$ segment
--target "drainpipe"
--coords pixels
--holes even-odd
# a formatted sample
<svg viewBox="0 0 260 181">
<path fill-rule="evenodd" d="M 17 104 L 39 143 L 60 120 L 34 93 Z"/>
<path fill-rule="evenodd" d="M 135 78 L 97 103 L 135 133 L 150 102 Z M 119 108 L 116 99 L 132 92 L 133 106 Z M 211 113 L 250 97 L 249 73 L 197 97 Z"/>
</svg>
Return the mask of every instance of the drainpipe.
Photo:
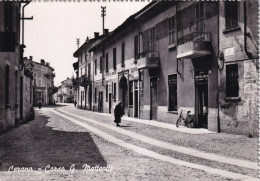
<svg viewBox="0 0 260 181">
<path fill-rule="evenodd" d="M 247 14 L 246 5 L 246 1 L 244 1 L 244 46 L 245 52 L 249 59 L 253 58 L 252 57 L 252 53 L 250 52 L 248 52 L 247 47 L 247 36 L 249 36 L 249 33 L 247 33 L 247 21 L 246 12 Z"/>
<path fill-rule="evenodd" d="M 178 6 L 177 8 L 178 4 L 177 2 L 176 4 L 176 29 L 177 29 L 176 33 L 177 47 L 178 45 Z M 181 78 L 181 72 L 180 74 L 178 67 L 179 67 L 178 64 L 179 60 L 177 57 L 176 61 L 177 65 L 176 69 L 178 70 L 176 70 L 177 72 L 180 76 Z"/>
</svg>

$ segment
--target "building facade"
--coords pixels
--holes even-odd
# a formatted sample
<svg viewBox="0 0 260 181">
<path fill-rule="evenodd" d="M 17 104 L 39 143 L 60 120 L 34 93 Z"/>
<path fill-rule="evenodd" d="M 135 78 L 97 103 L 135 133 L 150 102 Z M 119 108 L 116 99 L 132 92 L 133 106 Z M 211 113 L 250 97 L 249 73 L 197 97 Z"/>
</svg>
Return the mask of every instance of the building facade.
<svg viewBox="0 0 260 181">
<path fill-rule="evenodd" d="M 23 61 L 23 48 L 25 47 L 20 40 L 20 14 L 21 4 L 18 2 L 0 2 L 0 69 L 0 133 L 2 133 L 21 123 L 32 119 L 33 113 L 32 102 L 33 104 L 33 97 L 32 74 L 29 67 L 26 66 Z"/>
<path fill-rule="evenodd" d="M 76 90 L 75 92 L 75 87 L 73 85 L 72 79 L 68 78 L 66 80 L 62 81 L 60 86 L 58 87 L 57 98 L 57 102 L 62 103 L 74 103 L 75 100 L 74 97 Z"/>
<path fill-rule="evenodd" d="M 196 127 L 203 128 L 216 132 L 223 132 L 239 134 L 250 134 L 254 135 L 258 134 L 257 97 L 257 86 L 259 66 L 258 59 L 258 42 L 257 29 L 258 23 L 254 15 L 257 11 L 256 0 L 242 2 L 152 2 L 138 12 L 131 16 L 122 24 L 88 50 L 93 53 L 93 106 L 92 110 L 101 112 L 112 113 L 116 104 L 121 100 L 124 115 L 142 119 L 155 120 L 175 124 L 180 113 L 186 114 L 189 110 L 196 117 Z"/>
<path fill-rule="evenodd" d="M 48 62 L 45 62 L 45 60 L 41 59 L 40 63 L 33 61 L 33 57 L 31 56 L 30 55 L 29 60 L 26 56 L 23 61 L 27 63 L 25 64 L 31 64 L 33 75 L 34 95 L 34 106 L 38 105 L 38 102 L 41 101 L 43 106 L 49 105 L 54 103 L 53 95 L 54 93 L 54 76 L 55 78 L 54 68 L 52 68 Z"/>
</svg>

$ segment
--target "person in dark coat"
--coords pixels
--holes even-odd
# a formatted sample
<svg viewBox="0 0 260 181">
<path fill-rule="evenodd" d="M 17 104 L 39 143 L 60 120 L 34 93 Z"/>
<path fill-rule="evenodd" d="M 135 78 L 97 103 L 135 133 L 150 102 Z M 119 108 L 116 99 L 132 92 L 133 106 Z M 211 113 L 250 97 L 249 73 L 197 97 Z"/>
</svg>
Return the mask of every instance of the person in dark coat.
<svg viewBox="0 0 260 181">
<path fill-rule="evenodd" d="M 121 102 L 119 102 L 116 106 L 114 110 L 114 114 L 115 118 L 114 122 L 116 123 L 116 126 L 120 126 L 119 123 L 121 123 L 122 111 Z"/>
<path fill-rule="evenodd" d="M 42 103 L 43 102 L 39 101 L 38 102 L 39 109 L 41 109 Z"/>
<path fill-rule="evenodd" d="M 74 102 L 74 106 L 76 107 L 77 103 L 76 99 Z"/>
</svg>

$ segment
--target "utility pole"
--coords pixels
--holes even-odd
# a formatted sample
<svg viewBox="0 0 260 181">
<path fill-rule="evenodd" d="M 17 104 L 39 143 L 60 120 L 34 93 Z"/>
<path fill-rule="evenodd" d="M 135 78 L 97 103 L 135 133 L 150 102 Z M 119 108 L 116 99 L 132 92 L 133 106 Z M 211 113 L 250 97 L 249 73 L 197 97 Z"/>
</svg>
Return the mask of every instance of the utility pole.
<svg viewBox="0 0 260 181">
<path fill-rule="evenodd" d="M 106 6 L 102 7 L 104 6 L 101 6 L 101 15 L 103 22 L 103 34 L 105 34 L 104 28 L 105 30 L 104 25 L 104 18 L 106 15 Z"/>
<path fill-rule="evenodd" d="M 79 49 L 80 39 L 81 38 L 76 38 L 77 49 L 78 47 Z"/>
</svg>

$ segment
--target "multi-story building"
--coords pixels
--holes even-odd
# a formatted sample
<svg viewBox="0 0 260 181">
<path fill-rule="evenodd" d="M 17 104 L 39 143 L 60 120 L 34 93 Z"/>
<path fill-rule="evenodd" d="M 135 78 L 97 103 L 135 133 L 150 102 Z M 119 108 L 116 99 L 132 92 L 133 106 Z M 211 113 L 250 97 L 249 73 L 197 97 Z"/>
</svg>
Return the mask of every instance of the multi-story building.
<svg viewBox="0 0 260 181">
<path fill-rule="evenodd" d="M 77 107 L 81 109 L 93 110 L 93 96 L 94 92 L 92 91 L 93 89 L 93 78 L 95 73 L 96 67 L 96 61 L 98 61 L 93 58 L 93 52 L 90 52 L 89 49 L 101 40 L 108 33 L 106 30 L 106 34 L 100 36 L 99 33 L 95 32 L 94 35 L 95 37 L 91 39 L 87 39 L 85 43 L 73 54 L 73 56 L 78 58 L 78 66 L 77 73 L 78 76 L 76 80 L 78 85 L 77 92 Z M 76 64 L 73 64 L 74 67 L 77 66 Z"/>
<path fill-rule="evenodd" d="M 258 59 L 258 42 L 257 29 L 258 23 L 254 15 L 257 11 L 256 1 L 234 2 L 159 2 L 152 2 L 138 12 L 131 16 L 122 24 L 99 42 L 92 46 L 89 50 L 93 55 L 94 74 L 93 79 L 93 110 L 102 112 L 111 113 L 118 101 L 122 101 L 123 111 L 125 115 L 142 119 L 148 119 L 175 124 L 180 112 L 186 114 L 189 110 L 195 117 L 197 127 L 209 129 L 210 131 L 256 135 L 258 131 L 257 122 L 257 80 L 259 68 Z"/>
<path fill-rule="evenodd" d="M 60 86 L 58 88 L 57 98 L 57 102 L 62 103 L 73 103 L 74 101 L 74 95 L 76 91 L 75 90 L 75 86 L 73 86 L 73 83 L 71 78 L 70 80 L 69 76 L 66 80 L 62 81 Z"/>
<path fill-rule="evenodd" d="M 24 62 L 27 64 L 31 64 L 32 66 L 33 77 L 34 85 L 34 105 L 37 105 L 40 100 L 42 103 L 42 105 L 49 105 L 54 103 L 53 95 L 54 93 L 54 76 L 55 78 L 54 68 L 52 68 L 48 62 L 45 62 L 45 60 L 41 59 L 40 63 L 33 61 L 33 57 L 31 55 L 29 59 L 26 57 L 24 58 Z"/>
<path fill-rule="evenodd" d="M 32 106 L 33 99 L 32 96 L 33 91 L 32 86 L 32 75 L 30 69 L 24 64 L 23 59 L 23 48 L 25 47 L 20 40 L 20 16 L 21 2 L 0 2 L 0 133 L 1 133 L 17 125 L 21 122 L 24 122 L 32 118 L 33 111 Z"/>
</svg>

